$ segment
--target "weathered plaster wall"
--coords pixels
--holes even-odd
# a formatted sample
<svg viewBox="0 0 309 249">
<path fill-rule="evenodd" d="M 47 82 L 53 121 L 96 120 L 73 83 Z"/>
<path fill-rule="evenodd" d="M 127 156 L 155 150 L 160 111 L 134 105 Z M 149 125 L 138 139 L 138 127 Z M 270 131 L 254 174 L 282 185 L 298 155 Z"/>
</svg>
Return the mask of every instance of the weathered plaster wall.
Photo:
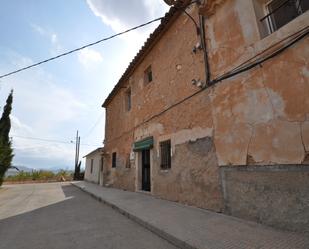
<svg viewBox="0 0 309 249">
<path fill-rule="evenodd" d="M 205 137 L 199 139 L 181 144 L 175 146 L 174 155 L 172 158 L 172 166 L 171 170 L 162 170 L 158 167 L 160 163 L 158 155 L 155 155 L 155 164 L 158 166 L 154 169 L 153 184 L 154 188 L 153 193 L 159 197 L 199 207 L 217 211 L 222 211 L 222 202 L 221 187 L 219 183 L 219 176 L 218 172 L 219 168 L 217 162 L 214 145 L 211 137 Z"/>
<path fill-rule="evenodd" d="M 234 215 L 285 229 L 303 232 L 308 232 L 309 222 L 309 214 L 307 189 L 309 180 L 308 150 L 309 84 L 308 64 L 309 52 L 309 41 L 308 37 L 301 40 L 283 52 L 257 67 L 219 83 L 213 87 L 210 94 L 214 127 L 214 142 L 221 173 L 225 171 L 225 177 L 221 182 L 224 196 L 225 212 Z M 251 1 L 235 0 L 231 1 L 216 1 L 222 3 L 215 6 L 216 12 L 209 17 L 206 27 L 209 40 L 208 45 L 210 66 L 213 78 L 221 75 L 254 57 L 261 55 L 265 56 L 288 42 L 289 37 L 308 26 L 309 18 L 309 12 L 300 16 L 274 33 L 264 38 L 265 33 L 260 34 Z M 273 170 L 276 166 L 280 170 Z M 285 38 L 285 43 L 280 43 Z"/>
<path fill-rule="evenodd" d="M 219 165 L 275 164 L 300 164 L 305 162 L 308 151 L 303 130 L 306 130 L 309 111 L 309 100 L 308 96 L 309 88 L 308 72 L 309 40 L 305 38 L 279 55 L 251 70 L 219 83 L 213 89 L 211 95 L 216 147 Z M 252 1 L 233 0 L 217 6 L 215 14 L 210 16 L 206 25 L 209 41 L 210 67 L 214 78 L 235 67 L 286 37 L 306 27 L 309 20 L 309 13 L 304 14 L 268 37 L 261 39 L 257 26 Z"/>
<path fill-rule="evenodd" d="M 154 141 L 152 168 L 151 174 L 152 180 L 152 194 L 167 199 L 216 211 L 222 211 L 223 204 L 222 200 L 221 187 L 219 180 L 219 171 L 215 148 L 213 142 L 213 128 L 210 100 L 208 96 L 208 91 L 201 93 L 188 102 L 181 104 L 174 108 L 172 112 L 168 112 L 161 116 L 154 121 L 135 130 L 135 141 L 139 140 L 150 135 L 154 136 Z M 159 142 L 171 139 L 172 153 L 171 170 L 162 170 L 160 167 L 160 155 Z"/>
<path fill-rule="evenodd" d="M 145 57 L 107 107 L 106 140 L 105 147 L 109 154 L 107 161 L 106 177 L 108 185 L 131 190 L 139 190 L 139 176 L 136 161 L 131 163 L 131 169 L 125 168 L 125 162 L 134 142 L 150 136 L 154 137 L 153 159 L 151 167 L 152 187 L 152 194 L 164 198 L 218 211 L 222 210 L 232 214 L 283 227 L 290 223 L 294 230 L 301 230 L 304 224 L 300 222 L 293 223 L 288 216 L 293 214 L 293 208 L 307 208 L 300 203 L 295 203 L 293 197 L 298 196 L 307 188 L 308 174 L 280 173 L 262 173 L 246 174 L 236 171 L 242 167 L 262 167 L 293 164 L 297 167 L 309 162 L 309 96 L 308 63 L 309 53 L 308 38 L 303 39 L 280 54 L 259 66 L 229 79 L 222 81 L 162 114 L 157 115 L 167 108 L 199 90 L 189 82 L 193 79 L 205 79 L 203 57 L 201 50 L 196 54 L 191 51 L 198 41 L 192 23 L 187 16 L 181 15 Z M 253 2 L 245 0 L 215 0 L 206 2 L 213 4 L 200 9 L 207 16 L 205 25 L 211 75 L 213 79 L 250 60 L 256 56 L 266 55 L 282 45 L 281 41 L 307 26 L 309 21 L 309 11 L 264 39 L 265 34 L 261 34 Z M 159 141 L 172 140 L 172 169 L 164 172 L 160 168 Z M 289 198 L 288 211 L 271 215 L 278 206 L 268 195 L 280 198 Z M 228 176 L 228 181 L 223 184 L 219 177 L 220 168 L 229 166 L 236 170 Z M 129 86 L 132 93 L 132 108 L 129 112 L 125 110 L 124 95 Z M 144 70 L 151 64 L 154 82 L 144 85 Z M 111 152 L 117 152 L 117 169 L 111 169 Z M 233 199 L 226 200 L 224 209 L 222 193 L 228 193 Z M 255 197 L 261 195 L 261 201 L 255 203 Z M 197 17 L 196 10 L 191 10 L 191 14 Z M 309 217 L 305 211 L 305 218 L 309 221 Z M 255 211 L 249 211 L 253 206 Z M 264 209 L 270 207 L 269 212 Z"/>
<path fill-rule="evenodd" d="M 134 162 L 130 161 L 129 158 L 132 146 L 132 132 L 122 136 L 121 138 L 113 140 L 106 144 L 104 149 L 108 153 L 105 157 L 104 164 L 104 186 L 112 186 L 114 187 L 132 191 L 135 191 L 135 167 Z M 117 153 L 116 162 L 116 168 L 112 168 L 112 155 L 113 151 Z"/>
<path fill-rule="evenodd" d="M 131 164 L 131 169 L 125 169 L 125 159 L 131 151 L 134 142 L 150 136 L 154 137 L 155 145 L 152 151 L 153 158 L 151 167 L 152 187 L 152 194 L 165 198 L 218 211 L 222 208 L 222 198 L 220 190 L 218 167 L 213 142 L 213 126 L 210 104 L 210 99 L 206 93 L 202 93 L 191 100 L 178 106 L 171 111 L 157 117 L 143 125 L 139 125 L 154 115 L 197 91 L 197 87 L 191 84 L 192 79 L 204 79 L 203 53 L 199 51 L 195 54 L 192 50 L 199 40 L 192 21 L 183 13 L 157 43 L 136 69 L 124 86 L 123 90 L 116 95 L 107 108 L 107 118 L 105 150 L 110 154 L 107 160 L 108 168 L 105 175 L 108 185 L 132 190 L 132 183 L 139 187 L 138 170 L 135 163 Z M 171 139 L 173 153 L 172 160 L 172 169 L 167 171 L 160 170 L 159 142 L 167 139 Z M 131 88 L 132 96 L 132 108 L 129 112 L 125 110 L 124 93 L 129 86 Z M 144 85 L 144 71 L 150 64 L 153 72 L 153 82 Z M 117 152 L 117 169 L 111 169 L 111 152 Z M 197 8 L 187 10 L 197 19 Z M 186 155 L 190 157 L 195 166 L 182 158 Z M 206 151 L 201 151 L 197 147 L 204 144 Z M 179 179 L 189 180 L 178 184 Z"/>
</svg>

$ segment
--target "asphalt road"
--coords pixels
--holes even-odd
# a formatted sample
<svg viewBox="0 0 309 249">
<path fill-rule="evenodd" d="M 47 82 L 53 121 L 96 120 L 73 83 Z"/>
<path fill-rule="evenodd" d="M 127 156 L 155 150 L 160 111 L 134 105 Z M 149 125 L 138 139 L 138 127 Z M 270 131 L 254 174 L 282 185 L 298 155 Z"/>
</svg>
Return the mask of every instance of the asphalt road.
<svg viewBox="0 0 309 249">
<path fill-rule="evenodd" d="M 146 229 L 127 218 L 111 208 L 97 201 L 85 193 L 75 187 L 68 184 L 51 183 L 49 184 L 38 184 L 10 185 L 0 188 L 0 249 L 87 249 L 104 248 L 122 249 L 120 248 L 133 249 L 175 249 L 175 247 Z"/>
</svg>

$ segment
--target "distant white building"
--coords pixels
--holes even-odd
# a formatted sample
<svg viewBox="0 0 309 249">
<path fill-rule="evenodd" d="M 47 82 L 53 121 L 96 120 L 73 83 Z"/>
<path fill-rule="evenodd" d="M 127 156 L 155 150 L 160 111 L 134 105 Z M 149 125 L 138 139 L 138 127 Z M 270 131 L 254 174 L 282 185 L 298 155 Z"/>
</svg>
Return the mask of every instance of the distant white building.
<svg viewBox="0 0 309 249">
<path fill-rule="evenodd" d="M 91 182 L 98 184 L 103 185 L 103 156 L 102 158 L 103 153 L 103 149 L 104 148 L 100 147 L 84 156 L 85 159 L 86 157 L 85 176 L 85 180 Z"/>
</svg>

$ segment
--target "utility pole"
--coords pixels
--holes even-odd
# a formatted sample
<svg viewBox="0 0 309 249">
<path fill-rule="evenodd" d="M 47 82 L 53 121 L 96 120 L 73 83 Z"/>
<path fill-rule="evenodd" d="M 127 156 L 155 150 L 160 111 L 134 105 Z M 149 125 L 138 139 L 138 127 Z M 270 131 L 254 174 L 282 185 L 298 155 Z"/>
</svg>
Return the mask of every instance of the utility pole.
<svg viewBox="0 0 309 249">
<path fill-rule="evenodd" d="M 81 164 L 79 160 L 80 145 L 80 135 L 78 138 L 77 154 L 77 177 L 79 181 L 80 179 L 80 170 Z"/>
<path fill-rule="evenodd" d="M 79 159 L 80 143 L 80 139 L 79 134 L 77 129 L 76 140 L 75 157 L 75 167 L 74 176 L 74 180 L 78 180 L 79 178 L 80 170 L 79 163 Z"/>
</svg>

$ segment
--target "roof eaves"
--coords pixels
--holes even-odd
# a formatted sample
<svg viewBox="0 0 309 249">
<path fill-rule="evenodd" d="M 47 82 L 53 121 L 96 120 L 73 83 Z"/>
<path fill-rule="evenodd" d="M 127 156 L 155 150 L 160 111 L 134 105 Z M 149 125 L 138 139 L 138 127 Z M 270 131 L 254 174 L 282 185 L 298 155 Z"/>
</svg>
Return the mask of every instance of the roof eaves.
<svg viewBox="0 0 309 249">
<path fill-rule="evenodd" d="M 104 147 L 100 147 L 90 152 L 83 157 L 84 158 L 85 158 L 91 155 L 92 154 L 96 153 L 101 151 L 102 153 L 104 151 Z"/>
<path fill-rule="evenodd" d="M 121 86 L 125 80 L 129 78 L 136 67 L 140 64 L 143 59 L 148 53 L 169 27 L 176 19 L 179 15 L 181 12 L 180 10 L 174 7 L 171 7 L 170 9 L 165 15 L 160 24 L 155 30 L 149 37 L 136 55 L 127 68 L 121 77 L 116 85 L 105 100 L 103 104 L 102 103 L 102 107 L 106 108 L 113 98 L 118 92 L 121 88 Z"/>
</svg>

